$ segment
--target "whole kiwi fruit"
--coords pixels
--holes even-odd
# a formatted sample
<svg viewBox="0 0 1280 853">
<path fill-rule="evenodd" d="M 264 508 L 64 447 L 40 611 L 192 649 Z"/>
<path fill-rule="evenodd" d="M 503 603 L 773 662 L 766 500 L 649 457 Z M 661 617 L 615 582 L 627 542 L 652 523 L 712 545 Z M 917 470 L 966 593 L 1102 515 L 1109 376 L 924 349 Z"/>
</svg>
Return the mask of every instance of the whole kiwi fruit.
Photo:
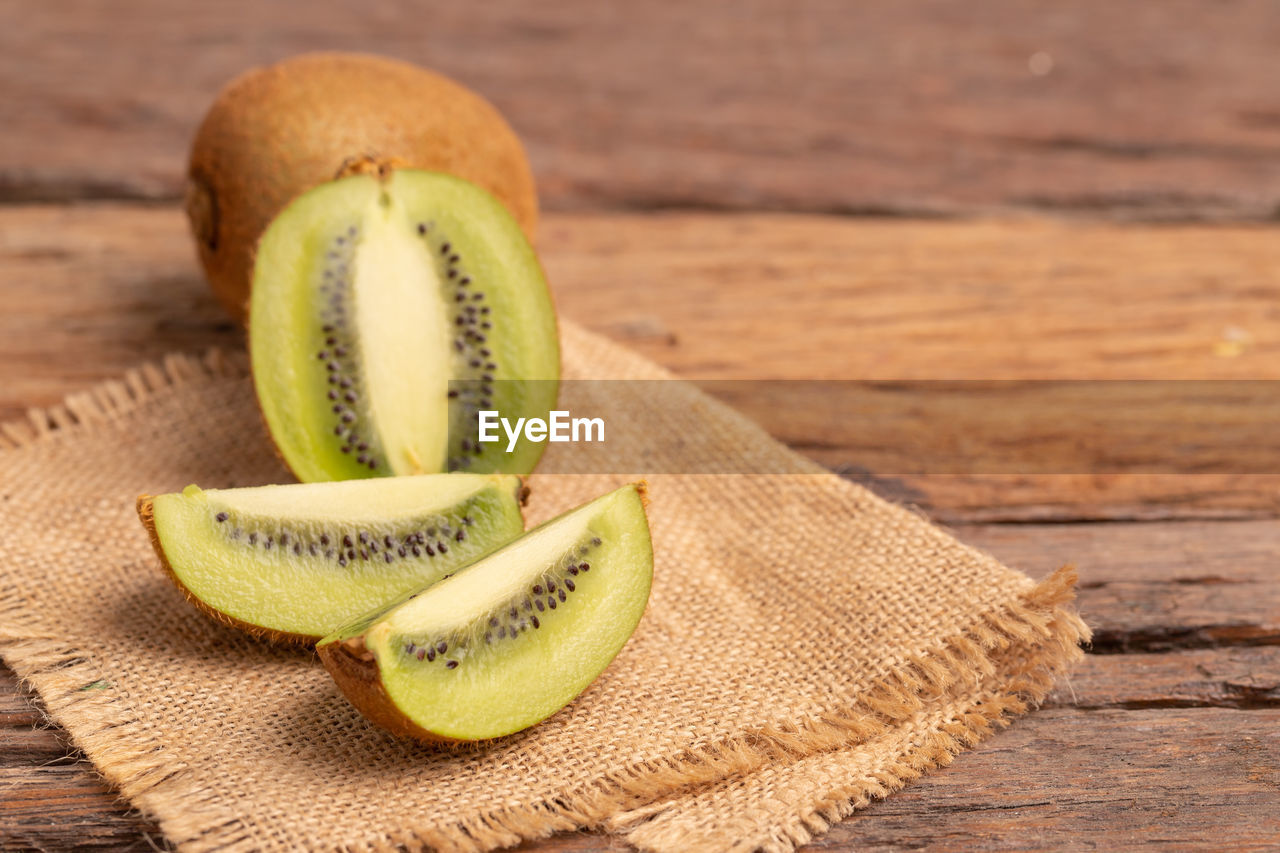
<svg viewBox="0 0 1280 853">
<path fill-rule="evenodd" d="M 242 74 L 223 89 L 202 121 L 191 150 L 185 203 L 202 263 L 216 296 L 238 320 L 245 320 L 256 244 L 268 224 L 292 199 L 315 186 L 374 161 L 455 174 L 489 191 L 509 210 L 531 241 L 537 224 L 537 199 L 530 166 L 517 136 L 499 112 L 481 96 L 442 75 L 402 61 L 358 53 L 308 53 Z"/>
</svg>

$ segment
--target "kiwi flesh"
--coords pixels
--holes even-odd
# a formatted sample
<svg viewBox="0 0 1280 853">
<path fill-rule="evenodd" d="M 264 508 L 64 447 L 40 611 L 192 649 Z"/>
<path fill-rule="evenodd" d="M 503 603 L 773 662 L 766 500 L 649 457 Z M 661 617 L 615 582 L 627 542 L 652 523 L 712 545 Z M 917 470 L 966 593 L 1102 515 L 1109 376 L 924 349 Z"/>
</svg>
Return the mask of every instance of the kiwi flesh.
<svg viewBox="0 0 1280 853">
<path fill-rule="evenodd" d="M 505 442 L 481 443 L 477 440 L 477 412 L 489 408 L 508 418 L 547 416 L 556 399 L 559 355 L 555 317 L 548 289 L 536 256 L 510 215 L 491 195 L 458 177 L 415 170 L 394 170 L 386 174 L 358 174 L 321 185 L 297 199 L 273 221 L 261 240 L 256 261 L 249 334 L 253 378 L 264 418 L 281 455 L 301 481 L 315 481 L 448 471 L 529 473 L 542 453 L 542 443 L 523 441 L 510 453 Z"/>
<path fill-rule="evenodd" d="M 349 700 L 372 721 L 397 734 L 429 741 L 475 741 L 511 734 L 543 720 L 573 700 L 595 680 L 623 647 L 643 615 L 651 585 L 653 556 L 641 485 L 629 485 L 599 498 L 546 523 L 445 580 L 354 621 L 316 644 L 322 661 Z"/>
<path fill-rule="evenodd" d="M 165 568 L 192 602 L 221 621 L 273 639 L 309 642 L 318 639 L 378 605 L 436 582 L 520 535 L 524 529 L 520 508 L 525 492 L 519 478 L 501 475 L 443 474 L 334 483 L 285 485 L 205 491 L 192 484 L 180 493 L 139 497 L 138 513 Z"/>
<path fill-rule="evenodd" d="M 532 173 L 518 137 L 500 113 L 479 94 L 442 75 L 405 62 L 359 53 L 305 53 L 242 75 L 224 87 L 202 121 L 192 145 L 188 167 L 187 210 L 203 266 L 214 292 L 237 320 L 246 318 L 254 246 L 270 221 L 296 196 L 336 177 L 352 159 L 370 156 L 411 167 L 452 173 L 476 183 L 495 195 L 511 212 L 532 241 L 537 220 L 537 201 Z"/>
</svg>

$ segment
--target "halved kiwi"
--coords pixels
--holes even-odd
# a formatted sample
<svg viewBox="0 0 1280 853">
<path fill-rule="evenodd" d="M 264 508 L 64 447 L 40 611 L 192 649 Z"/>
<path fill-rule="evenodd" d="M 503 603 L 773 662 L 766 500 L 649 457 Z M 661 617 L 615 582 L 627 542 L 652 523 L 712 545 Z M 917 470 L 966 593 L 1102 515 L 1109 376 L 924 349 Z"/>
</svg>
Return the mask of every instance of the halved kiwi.
<svg viewBox="0 0 1280 853">
<path fill-rule="evenodd" d="M 630 484 L 544 524 L 446 580 L 366 616 L 321 640 L 317 647 L 322 661 L 351 702 L 371 720 L 395 733 L 425 740 L 472 741 L 513 733 L 541 721 L 569 703 L 599 676 L 632 634 L 645 609 L 651 583 L 653 557 L 641 486 Z"/>
<path fill-rule="evenodd" d="M 415 168 L 446 172 L 473 181 L 494 194 L 512 212 L 532 241 L 537 219 L 537 202 L 532 174 L 518 137 L 502 116 L 483 96 L 440 74 L 390 58 L 357 53 L 325 52 L 301 54 L 242 74 L 222 90 L 201 123 L 189 154 L 187 209 L 201 259 L 213 290 L 237 319 L 244 320 L 250 289 L 253 249 L 267 225 L 292 199 L 318 184 L 335 179 L 352 160 L 371 154 Z"/>
<path fill-rule="evenodd" d="M 443 474 L 334 483 L 284 485 L 207 491 L 191 484 L 182 493 L 138 497 L 138 512 L 166 569 L 195 604 L 225 623 L 277 639 L 314 641 L 387 601 L 429 585 L 522 534 L 520 504 L 525 492 L 517 476 Z"/>
<path fill-rule="evenodd" d="M 508 454 L 504 443 L 476 442 L 478 410 L 498 410 L 504 418 L 547 417 L 557 394 L 559 352 L 554 314 L 547 286 L 534 252 L 507 210 L 485 191 L 452 175 L 411 170 L 392 170 L 386 173 L 351 176 L 319 186 L 294 201 L 269 225 L 258 248 L 250 309 L 250 347 L 254 382 L 267 425 L 285 461 L 303 482 L 455 470 L 525 474 L 536 464 L 544 445 L 523 440 Z"/>
</svg>

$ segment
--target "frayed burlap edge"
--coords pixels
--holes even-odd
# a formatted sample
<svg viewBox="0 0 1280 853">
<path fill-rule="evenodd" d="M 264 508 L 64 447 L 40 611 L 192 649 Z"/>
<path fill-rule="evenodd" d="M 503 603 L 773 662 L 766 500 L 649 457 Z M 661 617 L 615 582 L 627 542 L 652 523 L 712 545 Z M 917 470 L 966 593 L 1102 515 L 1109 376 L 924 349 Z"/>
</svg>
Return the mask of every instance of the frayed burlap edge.
<svg viewBox="0 0 1280 853">
<path fill-rule="evenodd" d="M 811 718 L 740 733 L 713 744 L 627 767 L 549 801 L 477 815 L 444 826 L 411 828 L 368 841 L 363 850 L 424 849 L 483 851 L 591 826 L 627 833 L 634 825 L 610 826 L 609 819 L 658 800 L 776 763 L 852 746 L 881 735 L 920 712 L 928 700 L 959 685 L 1001 675 L 992 655 L 1017 643 L 1036 650 L 1002 690 L 941 728 L 928 745 L 901 755 L 873 779 L 852 783 L 797 813 L 772 839 L 778 850 L 791 849 L 876 797 L 883 797 L 977 743 L 1042 699 L 1056 676 L 1080 657 L 1091 632 L 1072 608 L 1076 571 L 1066 566 L 1024 594 L 979 616 L 973 626 L 922 654 L 910 656 L 851 705 Z M 86 653 L 45 635 L 29 619 L 19 590 L 8 585 L 0 594 L 0 657 L 41 696 L 50 719 L 67 730 L 105 779 L 144 814 L 156 820 L 169 839 L 189 850 L 247 851 L 257 846 L 243 820 L 225 808 L 217 794 L 165 760 L 164 749 Z M 70 436 L 136 409 L 156 393 L 197 379 L 246 377 L 246 359 L 211 350 L 201 357 L 176 354 L 128 372 L 122 380 L 103 383 L 48 409 L 32 409 L 23 420 L 0 425 L 0 447 L 17 448 Z"/>
<path fill-rule="evenodd" d="M 793 762 L 825 752 L 840 753 L 861 748 L 884 750 L 894 728 L 905 725 L 917 731 L 904 751 L 888 753 L 873 765 L 873 769 L 837 783 L 795 809 L 765 834 L 712 845 L 692 843 L 682 826 L 653 820 L 680 808 L 680 800 L 673 798 L 625 812 L 607 821 L 605 826 L 642 850 L 714 851 L 784 853 L 811 841 L 870 802 L 885 797 L 933 769 L 949 765 L 958 754 L 974 746 L 1040 704 L 1061 675 L 1084 655 L 1081 644 L 1089 640 L 1090 631 L 1070 605 L 1074 598 L 1074 569 L 1067 567 L 1054 573 L 1022 600 L 1035 612 L 1046 608 L 1050 615 L 1047 638 L 1035 634 L 1030 645 L 1013 639 L 1013 634 L 1001 631 L 994 645 L 984 645 L 982 659 L 989 665 L 966 673 L 967 677 L 951 684 L 947 696 L 936 695 L 914 712 L 901 705 L 894 709 L 894 716 L 875 738 L 793 757 Z M 966 638 L 989 637 L 987 627 L 1002 617 L 984 620 L 984 630 L 966 633 Z M 782 762 L 768 766 L 771 771 L 786 766 Z M 1014 622 L 1020 621 L 1015 607 Z"/>
<path fill-rule="evenodd" d="M 148 363 L 126 372 L 121 379 L 103 382 L 86 391 L 68 395 L 61 403 L 45 409 L 35 408 L 28 410 L 26 418 L 0 423 L 0 449 L 16 449 L 43 440 L 71 437 L 81 428 L 111 420 L 137 408 L 157 393 L 196 380 L 211 378 L 237 378 L 248 376 L 248 361 L 243 354 L 230 355 L 218 349 L 210 349 L 202 356 L 171 354 L 163 358 L 160 363 Z"/>
</svg>

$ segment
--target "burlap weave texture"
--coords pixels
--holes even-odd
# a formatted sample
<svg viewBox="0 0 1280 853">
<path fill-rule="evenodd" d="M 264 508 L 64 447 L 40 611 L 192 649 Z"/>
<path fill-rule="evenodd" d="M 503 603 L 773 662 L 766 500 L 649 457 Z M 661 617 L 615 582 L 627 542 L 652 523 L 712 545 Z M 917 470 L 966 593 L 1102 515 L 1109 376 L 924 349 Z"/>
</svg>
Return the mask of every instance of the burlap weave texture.
<svg viewBox="0 0 1280 853">
<path fill-rule="evenodd" d="M 487 849 L 582 826 L 604 827 L 652 850 L 790 849 L 873 797 L 884 795 L 966 747 L 1043 695 L 1055 674 L 1077 657 L 1087 630 L 1070 608 L 1071 576 L 1061 572 L 1039 586 L 910 513 L 816 467 L 691 387 L 677 386 L 683 404 L 657 410 L 627 382 L 569 385 L 592 399 L 562 399 L 565 409 L 645 415 L 646 429 L 628 434 L 668 472 L 718 446 L 787 473 L 731 476 L 661 474 L 649 478 L 656 578 L 648 612 L 632 641 L 596 684 L 565 710 L 528 732 L 490 744 L 450 751 L 399 741 L 366 724 L 341 696 L 309 650 L 274 647 L 214 623 L 191 608 L 161 573 L 132 507 L 138 493 L 292 481 L 269 448 L 241 360 L 174 357 L 3 431 L 10 448 L 0 452 L 0 489 L 7 516 L 0 582 L 0 651 L 106 776 L 180 847 L 192 850 L 384 849 L 393 848 Z M 562 329 L 567 378 L 666 378 L 659 368 L 566 322 Z M 530 525 L 590 498 L 627 479 L 616 475 L 557 473 L 531 477 Z M 574 472 L 573 447 L 551 446 L 546 468 Z"/>
</svg>

